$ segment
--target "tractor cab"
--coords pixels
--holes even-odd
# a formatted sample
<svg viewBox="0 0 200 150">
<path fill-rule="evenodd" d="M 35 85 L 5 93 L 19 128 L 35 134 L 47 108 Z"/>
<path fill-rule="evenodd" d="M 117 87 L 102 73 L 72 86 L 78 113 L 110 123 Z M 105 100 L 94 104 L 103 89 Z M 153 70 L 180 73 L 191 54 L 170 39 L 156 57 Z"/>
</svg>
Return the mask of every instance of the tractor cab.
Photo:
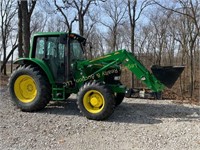
<svg viewBox="0 0 200 150">
<path fill-rule="evenodd" d="M 55 80 L 55 82 L 60 83 L 64 82 L 69 75 L 70 73 L 67 73 L 67 69 L 70 72 L 72 71 L 72 67 L 75 62 L 79 60 L 84 60 L 84 48 L 86 40 L 86 39 L 76 34 L 70 33 L 72 34 L 64 33 L 56 33 L 48 35 L 48 33 L 44 34 L 43 32 L 42 34 L 38 34 L 34 35 L 33 42 L 32 54 L 31 58 L 40 59 L 38 60 L 44 61 L 51 71 Z"/>
</svg>

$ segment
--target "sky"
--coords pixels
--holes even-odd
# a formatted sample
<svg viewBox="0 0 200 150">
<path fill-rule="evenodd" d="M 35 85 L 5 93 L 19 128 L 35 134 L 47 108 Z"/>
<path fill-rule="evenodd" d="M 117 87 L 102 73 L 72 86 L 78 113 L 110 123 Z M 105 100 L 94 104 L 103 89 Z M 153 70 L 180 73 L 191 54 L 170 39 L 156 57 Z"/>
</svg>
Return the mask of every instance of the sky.
<svg viewBox="0 0 200 150">
<path fill-rule="evenodd" d="M 46 12 L 48 12 L 48 18 L 50 18 L 50 16 L 58 17 L 58 15 L 61 19 L 62 17 L 59 12 L 55 13 L 55 9 L 56 9 L 53 3 L 49 3 L 51 4 L 49 5 L 44 1 L 38 1 L 38 3 L 37 3 L 33 13 L 38 12 L 38 11 L 45 15 Z M 106 17 L 105 12 L 104 14 L 103 9 L 93 5 L 91 8 L 95 14 L 97 10 L 101 13 L 98 13 L 98 17 L 100 17 L 103 21 L 104 23 L 109 24 L 111 22 L 109 17 Z M 107 31 L 109 29 L 100 23 L 98 23 L 97 26 L 100 30 L 102 33 L 106 33 Z M 146 18 L 145 15 L 141 15 L 140 19 L 137 21 L 139 21 L 138 24 L 145 24 L 145 22 L 148 22 L 147 16 Z M 78 33 L 78 22 L 74 22 L 73 27 L 73 32 Z M 14 60 L 17 59 L 18 55 L 17 49 L 16 51 L 15 49 L 14 56 Z M 74 17 L 74 13 L 70 12 L 71 16 L 70 15 L 67 17 L 71 18 Z M 11 49 L 11 46 L 9 46 L 7 50 L 7 56 Z M 2 58 L 1 53 L 0 51 L 1 60 L 3 60 L 3 56 Z M 57 0 L 58 4 L 60 4 L 60 0 Z M 53 21 L 51 20 L 50 20 L 51 23 Z M 17 20 L 17 16 L 16 14 L 16 18 Z M 38 17 L 40 17 L 39 15 Z M 47 20 L 49 21 L 49 19 Z M 127 19 L 128 21 L 128 18 Z"/>
</svg>

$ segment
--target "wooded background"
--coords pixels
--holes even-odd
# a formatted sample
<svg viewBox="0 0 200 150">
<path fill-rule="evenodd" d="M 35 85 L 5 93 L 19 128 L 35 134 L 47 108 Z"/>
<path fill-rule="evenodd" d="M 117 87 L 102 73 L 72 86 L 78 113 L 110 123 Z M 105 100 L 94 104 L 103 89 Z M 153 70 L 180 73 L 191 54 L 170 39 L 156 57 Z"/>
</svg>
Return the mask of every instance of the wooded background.
<svg viewBox="0 0 200 150">
<path fill-rule="evenodd" d="M 38 32 L 61 31 L 70 31 L 75 32 L 87 38 L 88 42 L 86 56 L 88 60 L 119 49 L 126 49 L 131 52 L 149 69 L 151 65 L 185 65 L 185 69 L 181 76 L 173 88 L 173 92 L 179 95 L 183 99 L 188 98 L 191 100 L 195 99 L 200 102 L 200 92 L 199 88 L 200 84 L 200 63 L 199 59 L 200 45 L 200 0 L 110 0 L 30 0 L 26 1 L 6 0 L 0 0 L 0 45 L 1 71 L 5 76 L 7 74 L 6 65 L 4 67 L 2 62 L 6 62 L 6 57 L 12 48 L 19 47 L 16 49 L 18 57 L 22 57 L 27 56 L 30 46 L 30 38 L 33 33 Z M 123 73 L 122 80 L 127 86 L 132 87 L 143 86 L 136 80 L 132 80 L 133 77 L 127 69 L 123 68 Z"/>
</svg>

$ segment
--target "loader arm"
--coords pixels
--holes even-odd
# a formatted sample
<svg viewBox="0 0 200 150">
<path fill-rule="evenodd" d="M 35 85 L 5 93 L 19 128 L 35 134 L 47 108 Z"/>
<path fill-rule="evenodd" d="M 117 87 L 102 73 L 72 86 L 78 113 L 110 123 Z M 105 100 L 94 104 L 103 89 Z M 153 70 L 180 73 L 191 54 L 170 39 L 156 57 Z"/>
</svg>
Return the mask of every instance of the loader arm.
<svg viewBox="0 0 200 150">
<path fill-rule="evenodd" d="M 88 61 L 83 62 L 77 66 L 79 67 L 77 68 L 84 68 L 85 65 L 101 64 L 103 67 L 92 74 L 94 75 L 103 71 L 114 65 L 119 65 L 121 64 L 128 68 L 137 78 L 138 79 L 142 81 L 146 86 L 154 92 L 161 92 L 164 88 L 165 87 L 160 81 L 156 79 L 156 77 L 147 70 L 133 55 L 133 54 L 128 52 L 125 50 L 121 50 L 114 52 L 98 58 Z M 102 64 L 106 64 L 107 65 L 104 65 Z"/>
</svg>

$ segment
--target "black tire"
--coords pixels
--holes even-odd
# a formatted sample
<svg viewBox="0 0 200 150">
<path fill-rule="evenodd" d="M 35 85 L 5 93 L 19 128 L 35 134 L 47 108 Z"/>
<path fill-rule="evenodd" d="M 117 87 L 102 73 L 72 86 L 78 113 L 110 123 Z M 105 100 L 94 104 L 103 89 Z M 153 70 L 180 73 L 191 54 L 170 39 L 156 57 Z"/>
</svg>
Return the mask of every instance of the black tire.
<svg viewBox="0 0 200 150">
<path fill-rule="evenodd" d="M 37 111 L 42 109 L 48 104 L 51 99 L 51 86 L 44 75 L 42 73 L 37 67 L 34 67 L 30 65 L 27 66 L 23 65 L 25 66 L 20 66 L 11 76 L 9 80 L 9 89 L 12 101 L 16 104 L 18 108 L 19 108 L 23 111 L 31 112 L 33 111 Z"/>
<path fill-rule="evenodd" d="M 115 102 L 114 97 L 112 93 L 105 85 L 95 82 L 88 82 L 90 83 L 85 83 L 84 86 L 81 87 L 77 95 L 77 104 L 80 111 L 83 115 L 89 119 L 96 120 L 103 120 L 109 117 L 113 113 L 115 106 Z M 94 106 L 94 104 L 92 104 L 92 100 L 93 98 L 97 100 L 96 105 L 98 106 Z M 102 101 L 102 106 L 101 104 Z"/>
<path fill-rule="evenodd" d="M 115 106 L 119 106 L 122 102 L 125 96 L 125 93 L 116 93 L 115 96 Z"/>
<path fill-rule="evenodd" d="M 66 93 L 65 96 L 65 100 L 67 100 L 70 96 L 71 94 Z"/>
<path fill-rule="evenodd" d="M 154 95 L 155 99 L 158 100 L 162 100 L 162 92 L 155 92 Z"/>
</svg>

